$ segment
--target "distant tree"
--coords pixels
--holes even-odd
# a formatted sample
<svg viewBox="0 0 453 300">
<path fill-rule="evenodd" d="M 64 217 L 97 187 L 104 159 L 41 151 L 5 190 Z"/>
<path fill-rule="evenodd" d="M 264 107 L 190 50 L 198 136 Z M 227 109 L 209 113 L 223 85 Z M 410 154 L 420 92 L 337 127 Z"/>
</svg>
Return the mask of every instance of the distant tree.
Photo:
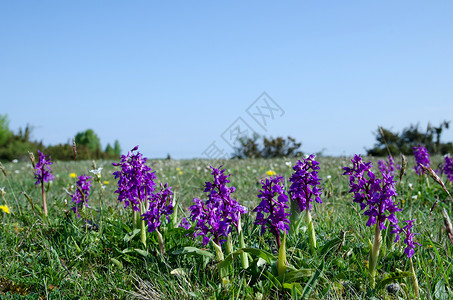
<svg viewBox="0 0 453 300">
<path fill-rule="evenodd" d="M 115 140 L 114 145 L 114 154 L 118 156 L 122 155 L 121 154 L 121 148 L 118 140 Z"/>
<path fill-rule="evenodd" d="M 6 144 L 9 139 L 12 135 L 12 133 L 9 128 L 9 121 L 7 116 L 6 114 L 4 115 L 0 115 L 0 146 L 2 146 Z"/>
<path fill-rule="evenodd" d="M 299 155 L 302 153 L 297 150 L 301 147 L 301 143 L 297 143 L 295 139 L 289 136 L 286 141 L 283 137 L 278 137 L 274 139 L 271 138 L 269 139 L 265 137 L 263 139 L 264 147 L 262 151 L 262 156 L 266 158 L 283 157 L 290 157 Z"/>
<path fill-rule="evenodd" d="M 104 151 L 106 154 L 114 156 L 112 155 L 115 155 L 114 148 L 108 143 Z"/>
<path fill-rule="evenodd" d="M 288 157 L 293 157 L 298 156 L 303 153 L 297 150 L 301 147 L 301 143 L 297 143 L 295 139 L 288 136 L 287 139 L 280 137 L 274 138 L 270 138 L 262 137 L 262 146 L 259 142 L 260 136 L 255 134 L 251 137 L 245 137 L 239 140 L 240 144 L 235 150 L 232 156 L 239 159 L 246 158 L 265 158 Z"/>
<path fill-rule="evenodd" d="M 34 128 L 28 124 L 27 124 L 24 130 L 21 128 L 19 128 L 19 133 L 17 137 L 22 141 L 25 142 L 30 142 L 31 134 L 31 133 Z"/>
<path fill-rule="evenodd" d="M 239 143 L 240 143 L 239 147 L 235 148 L 233 155 L 232 154 L 233 158 L 258 158 L 262 157 L 261 151 L 258 144 L 259 135 L 255 133 L 252 137 L 243 137 L 239 139 Z"/>
<path fill-rule="evenodd" d="M 100 152 L 101 147 L 100 142 L 100 140 L 96 133 L 91 129 L 85 130 L 87 131 L 77 133 L 75 137 L 75 141 L 77 145 L 77 146 L 82 145 L 86 146 L 90 151 L 95 152 Z"/>
<path fill-rule="evenodd" d="M 393 132 L 389 129 L 379 127 L 375 134 L 376 138 L 376 143 L 374 147 L 367 150 L 368 155 L 377 156 L 386 156 L 390 154 L 395 155 L 402 153 L 406 155 L 413 155 L 413 147 L 421 144 L 427 149 L 430 154 L 445 154 L 453 151 L 452 143 L 441 143 L 441 135 L 444 129 L 448 129 L 450 121 L 445 121 L 437 127 L 432 127 L 429 123 L 425 132 L 420 129 L 418 124 L 414 125 L 412 124 L 408 127 L 403 129 L 401 133 Z"/>
</svg>

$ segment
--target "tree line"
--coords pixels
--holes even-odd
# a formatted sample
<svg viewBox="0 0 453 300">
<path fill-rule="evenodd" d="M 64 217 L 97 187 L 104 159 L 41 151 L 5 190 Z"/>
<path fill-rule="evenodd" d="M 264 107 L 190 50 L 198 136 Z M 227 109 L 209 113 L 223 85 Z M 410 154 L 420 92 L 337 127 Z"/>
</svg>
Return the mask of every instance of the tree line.
<svg viewBox="0 0 453 300">
<path fill-rule="evenodd" d="M 109 144 L 102 150 L 99 137 L 91 128 L 78 133 L 74 136 L 73 140 L 66 143 L 62 143 L 55 145 L 44 145 L 42 141 L 35 141 L 31 140 L 31 134 L 33 127 L 27 124 L 24 128 L 19 128 L 18 132 L 14 132 L 9 129 L 9 121 L 7 115 L 0 115 L 0 160 L 26 159 L 28 156 L 28 152 L 36 153 L 38 150 L 49 155 L 54 160 L 74 160 L 74 141 L 76 146 L 76 158 L 80 160 L 105 159 L 118 159 L 121 154 L 121 148 L 117 139 L 112 146 Z"/>
<path fill-rule="evenodd" d="M 373 148 L 366 149 L 367 155 L 376 156 L 398 155 L 400 153 L 407 155 L 413 155 L 413 146 L 423 145 L 430 154 L 442 154 L 453 153 L 453 142 L 442 142 L 442 134 L 450 127 L 450 121 L 444 121 L 437 126 L 432 126 L 429 122 L 425 130 L 420 129 L 419 124 L 412 124 L 400 132 L 387 128 L 379 127 L 374 133 L 376 142 Z M 9 121 L 6 115 L 0 115 L 0 159 L 7 160 L 26 158 L 29 152 L 37 152 L 38 149 L 48 154 L 55 160 L 70 160 L 74 159 L 73 141 L 68 141 L 67 143 L 47 146 L 43 145 L 42 141 L 31 141 L 31 134 L 32 128 L 28 124 L 24 129 L 20 128 L 16 134 L 9 129 Z M 297 157 L 303 154 L 300 149 L 302 144 L 291 137 L 266 137 L 255 134 L 251 137 L 244 137 L 239 140 L 239 144 L 234 150 L 232 157 L 236 159 L 257 158 Z M 74 137 L 77 153 L 77 159 L 83 160 L 100 159 L 117 159 L 121 154 L 121 148 L 118 140 L 102 149 L 99 137 L 91 128 L 77 133 Z"/>
<path fill-rule="evenodd" d="M 397 155 L 400 153 L 407 155 L 413 155 L 413 147 L 418 146 L 419 144 L 424 146 L 430 154 L 442 154 L 453 153 L 453 142 L 442 142 L 441 137 L 445 130 L 449 129 L 450 121 L 444 121 L 436 127 L 428 123 L 426 130 L 421 130 L 419 124 L 412 124 L 408 127 L 404 128 L 401 132 L 393 131 L 387 128 L 380 127 L 379 126 L 375 133 L 376 142 L 373 148 L 367 150 L 367 154 L 371 156 L 378 156 Z"/>
</svg>

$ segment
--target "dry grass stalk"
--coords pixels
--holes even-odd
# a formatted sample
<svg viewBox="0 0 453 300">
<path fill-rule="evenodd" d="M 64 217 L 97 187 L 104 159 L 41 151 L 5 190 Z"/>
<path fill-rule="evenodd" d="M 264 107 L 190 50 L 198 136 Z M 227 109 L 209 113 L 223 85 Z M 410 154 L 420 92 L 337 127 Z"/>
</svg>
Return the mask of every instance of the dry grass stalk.
<svg viewBox="0 0 453 300">
<path fill-rule="evenodd" d="M 421 164 L 420 165 L 425 171 L 428 174 L 439 184 L 448 195 L 450 197 L 450 201 L 452 201 L 453 203 L 453 198 L 447 189 L 444 183 L 440 178 L 434 171 L 431 167 L 427 167 Z"/>
</svg>

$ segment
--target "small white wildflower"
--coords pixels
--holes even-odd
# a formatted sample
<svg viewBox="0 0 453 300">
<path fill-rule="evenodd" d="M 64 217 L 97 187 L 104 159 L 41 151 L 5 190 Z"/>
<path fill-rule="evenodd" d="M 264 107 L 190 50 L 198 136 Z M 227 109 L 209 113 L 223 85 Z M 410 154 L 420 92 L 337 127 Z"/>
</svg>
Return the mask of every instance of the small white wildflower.
<svg viewBox="0 0 453 300">
<path fill-rule="evenodd" d="M 17 159 L 13 159 L 12 162 L 13 163 L 18 163 L 18 160 Z"/>
<path fill-rule="evenodd" d="M 413 195 L 412 198 L 414 200 L 416 200 L 418 198 L 417 195 Z"/>
<path fill-rule="evenodd" d="M 327 179 L 331 179 L 331 175 L 327 175 L 326 177 Z"/>
<path fill-rule="evenodd" d="M 17 174 L 19 174 L 21 172 L 18 170 L 13 171 Z"/>
<path fill-rule="evenodd" d="M 100 174 L 103 168 L 101 166 L 100 168 L 88 171 L 94 174 L 95 175 L 96 175 Z"/>
<path fill-rule="evenodd" d="M 289 167 L 291 167 L 292 163 L 291 161 L 288 161 L 284 163 Z"/>
</svg>

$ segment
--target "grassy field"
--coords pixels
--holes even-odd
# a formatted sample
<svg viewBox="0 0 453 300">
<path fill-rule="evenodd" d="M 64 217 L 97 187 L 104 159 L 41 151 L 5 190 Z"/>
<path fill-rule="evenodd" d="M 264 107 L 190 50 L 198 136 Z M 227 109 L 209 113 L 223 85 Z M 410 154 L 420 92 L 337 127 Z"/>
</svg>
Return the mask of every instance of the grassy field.
<svg viewBox="0 0 453 300">
<path fill-rule="evenodd" d="M 51 167 L 56 179 L 45 187 L 49 211 L 48 218 L 41 216 L 41 189 L 35 182 L 31 162 L 3 163 L 7 176 L 0 174 L 1 204 L 9 207 L 10 213 L 0 212 L 0 294 L 7 299 L 128 299 L 290 299 L 415 299 L 414 282 L 411 276 L 409 259 L 405 256 L 402 240 L 395 244 L 388 230 L 382 232 L 383 243 L 378 260 L 376 286 L 372 288 L 368 274 L 370 244 L 373 240 L 374 229 L 366 226 L 367 219 L 349 192 L 349 178 L 343 175 L 343 167 L 350 165 L 350 158 L 334 158 L 320 157 L 320 173 L 323 204 L 315 204 L 312 214 L 318 245 L 316 249 L 310 249 L 308 227 L 304 223 L 299 231 L 286 237 L 287 261 L 293 271 L 291 275 L 283 278 L 276 275 L 274 265 L 278 252 L 275 242 L 270 234 L 261 235 L 259 226 L 254 225 L 255 215 L 252 211 L 258 203 L 257 193 L 261 188 L 260 181 L 274 172 L 290 179 L 296 159 L 207 161 L 203 160 L 149 160 L 148 165 L 156 172 L 157 182 L 170 183 L 177 202 L 177 222 L 187 215 L 193 198 L 207 199 L 203 192 L 205 182 L 213 179 L 209 166 L 224 167 L 231 180 L 229 186 L 236 186 L 234 198 L 250 210 L 242 219 L 246 246 L 249 250 L 250 268 L 242 268 L 239 258 L 233 254 L 225 258 L 226 263 L 219 263 L 211 242 L 204 247 L 200 238 L 194 240 L 185 229 L 164 222 L 160 230 L 165 244 L 165 255 L 160 254 L 157 232 L 149 233 L 147 247 L 142 244 L 133 224 L 131 210 L 117 201 L 116 182 L 112 174 L 116 170 L 111 161 L 99 161 L 55 162 Z M 396 185 L 398 194 L 396 201 L 403 210 L 397 213 L 398 220 L 416 219 L 413 231 L 419 233 L 414 239 L 422 246 L 417 246 L 412 260 L 422 299 L 453 299 L 453 247 L 447 236 L 441 210 L 445 207 L 451 216 L 453 209 L 446 192 L 430 178 L 417 176 L 413 170 L 414 162 L 410 157 L 406 174 Z M 103 167 L 100 181 L 93 184 L 88 204 L 90 208 L 82 212 L 80 219 L 72 211 L 71 197 L 77 177 L 99 167 Z M 237 235 L 233 230 L 232 236 L 234 251 L 238 250 Z M 433 170 L 441 161 L 442 157 L 432 157 Z M 453 192 L 452 184 L 444 177 L 448 191 Z M 223 279 L 219 277 L 219 268 L 226 270 Z M 375 157 L 373 171 L 379 174 Z M 431 214 L 430 210 L 436 201 L 440 201 Z"/>
</svg>

